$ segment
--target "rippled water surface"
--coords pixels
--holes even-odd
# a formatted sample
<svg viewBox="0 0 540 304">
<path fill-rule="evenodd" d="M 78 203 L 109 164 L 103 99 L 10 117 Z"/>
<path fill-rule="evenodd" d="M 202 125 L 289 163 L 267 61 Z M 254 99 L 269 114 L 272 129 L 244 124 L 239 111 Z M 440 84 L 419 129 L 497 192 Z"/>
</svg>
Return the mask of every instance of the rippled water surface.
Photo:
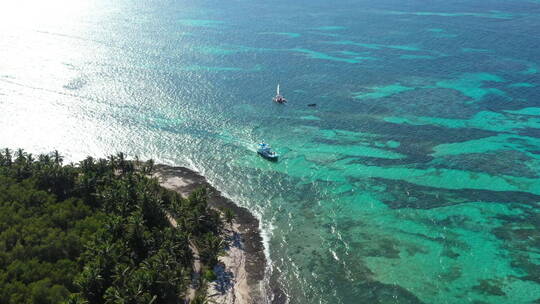
<svg viewBox="0 0 540 304">
<path fill-rule="evenodd" d="M 535 0 L 497 1 L 367 1 L 324 1 L 320 0 L 254 1 L 129 1 L 27 1 L 2 0 L 0 8 L 0 146 L 21 147 L 35 153 L 59 149 L 71 160 L 121 151 L 199 170 L 227 195 L 261 216 L 269 247 L 273 278 L 293 303 L 529 303 L 540 300 L 540 33 L 540 2 Z M 256 157 L 255 144 L 264 138 L 283 156 L 277 164 Z M 284 107 L 270 102 L 278 81 L 290 103 Z"/>
</svg>

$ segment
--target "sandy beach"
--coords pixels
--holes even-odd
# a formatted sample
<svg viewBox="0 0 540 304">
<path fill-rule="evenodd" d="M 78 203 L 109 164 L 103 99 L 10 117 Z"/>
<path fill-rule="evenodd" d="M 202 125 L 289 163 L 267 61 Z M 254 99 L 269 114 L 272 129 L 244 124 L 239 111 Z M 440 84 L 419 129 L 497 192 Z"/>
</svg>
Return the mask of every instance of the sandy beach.
<svg viewBox="0 0 540 304">
<path fill-rule="evenodd" d="M 163 187 L 177 192 L 184 197 L 188 196 L 192 191 L 202 186 L 208 189 L 210 207 L 219 209 L 228 208 L 234 212 L 235 218 L 232 225 L 226 225 L 226 237 L 231 245 L 226 250 L 226 254 L 219 259 L 222 264 L 213 269 L 219 279 L 208 285 L 208 299 L 210 303 L 227 304 L 240 304 L 263 303 L 264 297 L 263 278 L 264 280 L 266 262 L 264 252 L 264 247 L 259 229 L 259 221 L 247 209 L 238 206 L 228 199 L 222 196 L 220 192 L 210 185 L 203 176 L 192 170 L 182 167 L 174 167 L 163 165 L 156 165 L 154 176 L 158 178 Z"/>
</svg>

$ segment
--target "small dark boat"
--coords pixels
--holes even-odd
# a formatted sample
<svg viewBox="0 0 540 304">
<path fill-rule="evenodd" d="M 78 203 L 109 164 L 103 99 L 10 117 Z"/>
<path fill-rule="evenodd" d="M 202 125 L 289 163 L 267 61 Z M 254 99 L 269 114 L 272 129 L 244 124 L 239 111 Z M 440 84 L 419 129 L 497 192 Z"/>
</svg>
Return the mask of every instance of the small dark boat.
<svg viewBox="0 0 540 304">
<path fill-rule="evenodd" d="M 273 99 L 273 101 L 277 103 L 282 104 L 286 103 L 287 101 L 280 93 L 279 83 L 277 86 L 277 91 L 276 95 Z"/>
<path fill-rule="evenodd" d="M 308 104 L 308 107 L 315 107 L 318 105 L 315 103 L 311 103 L 313 104 Z"/>
<path fill-rule="evenodd" d="M 257 153 L 263 157 L 271 161 L 277 161 L 278 159 L 278 155 L 276 152 L 272 151 L 271 147 L 267 144 L 263 142 L 259 144 L 259 148 L 257 149 Z"/>
</svg>

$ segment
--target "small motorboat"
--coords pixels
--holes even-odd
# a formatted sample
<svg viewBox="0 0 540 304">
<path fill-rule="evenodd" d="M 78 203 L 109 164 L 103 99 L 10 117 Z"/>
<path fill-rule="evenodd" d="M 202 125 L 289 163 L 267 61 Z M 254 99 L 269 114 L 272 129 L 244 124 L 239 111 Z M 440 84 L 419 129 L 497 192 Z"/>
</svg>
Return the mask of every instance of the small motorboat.
<svg viewBox="0 0 540 304">
<path fill-rule="evenodd" d="M 272 151 L 272 148 L 267 144 L 263 142 L 259 144 L 259 148 L 257 149 L 257 153 L 263 157 L 271 161 L 277 161 L 278 159 L 278 155 L 276 152 Z"/>
<path fill-rule="evenodd" d="M 273 101 L 277 103 L 282 104 L 286 103 L 287 101 L 280 93 L 280 88 L 279 83 L 277 86 L 276 95 L 273 99 Z"/>
</svg>

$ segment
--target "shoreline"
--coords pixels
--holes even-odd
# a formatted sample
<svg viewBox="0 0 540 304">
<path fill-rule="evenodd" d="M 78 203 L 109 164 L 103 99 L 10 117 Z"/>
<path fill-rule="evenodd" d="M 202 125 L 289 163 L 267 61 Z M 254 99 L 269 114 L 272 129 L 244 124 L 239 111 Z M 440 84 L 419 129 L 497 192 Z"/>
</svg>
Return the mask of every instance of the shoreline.
<svg viewBox="0 0 540 304">
<path fill-rule="evenodd" d="M 238 241 L 238 246 L 232 245 L 225 256 L 220 257 L 220 261 L 226 266 L 219 272 L 218 277 L 226 276 L 231 281 L 229 288 L 223 291 L 217 291 L 221 289 L 214 283 L 209 284 L 208 292 L 209 300 L 216 303 L 233 304 L 265 303 L 264 280 L 267 266 L 263 241 L 259 227 L 259 221 L 248 209 L 238 206 L 229 199 L 225 197 L 207 181 L 205 177 L 190 169 L 184 167 L 170 166 L 156 163 L 153 176 L 158 178 L 161 186 L 177 192 L 184 197 L 188 196 L 192 191 L 202 186 L 208 188 L 208 203 L 210 207 L 218 209 L 225 208 L 231 209 L 235 213 L 234 224 L 227 233 L 227 237 Z"/>
</svg>

